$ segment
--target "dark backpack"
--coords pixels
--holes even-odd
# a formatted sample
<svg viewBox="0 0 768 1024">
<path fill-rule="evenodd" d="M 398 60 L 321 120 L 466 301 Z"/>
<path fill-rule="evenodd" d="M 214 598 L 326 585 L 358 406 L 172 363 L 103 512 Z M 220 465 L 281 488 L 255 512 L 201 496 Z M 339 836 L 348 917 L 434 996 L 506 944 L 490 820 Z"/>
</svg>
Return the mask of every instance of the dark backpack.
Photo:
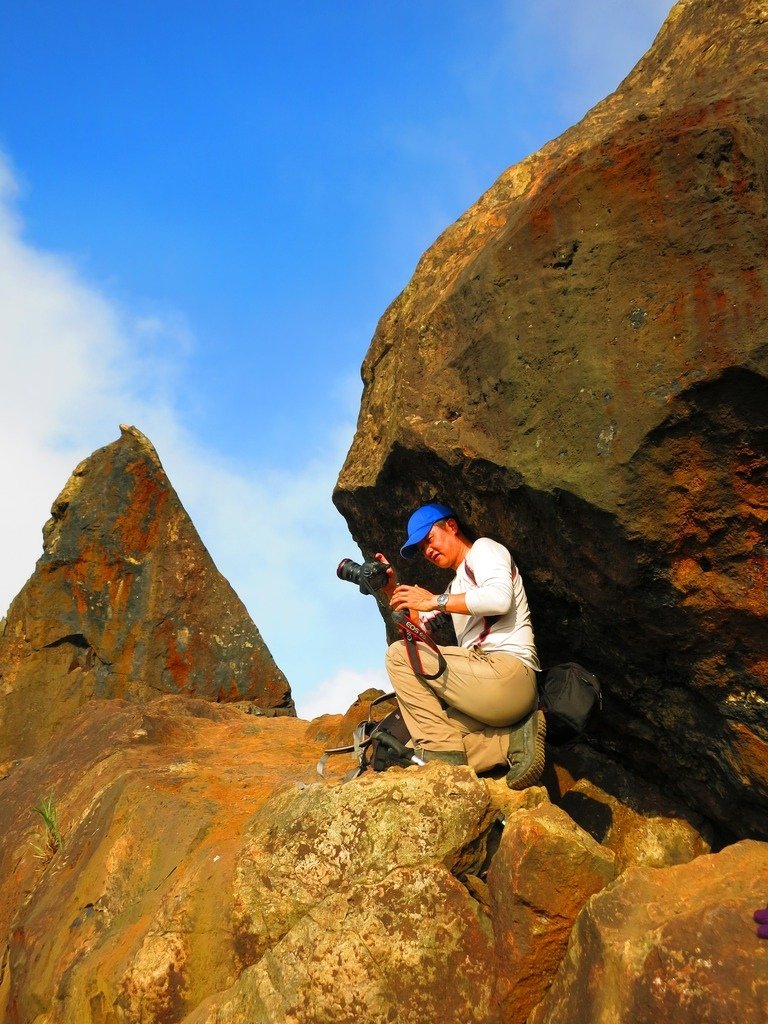
<svg viewBox="0 0 768 1024">
<path fill-rule="evenodd" d="M 600 684 L 593 674 L 576 663 L 566 663 L 555 666 L 544 672 L 538 685 L 540 705 L 545 714 L 547 728 L 546 737 L 548 743 L 558 746 L 573 742 L 583 733 L 596 707 L 602 708 Z"/>
<path fill-rule="evenodd" d="M 379 697 L 371 702 L 368 719 L 362 722 L 354 729 L 352 745 L 326 750 L 318 763 L 317 770 L 319 775 L 323 775 L 325 765 L 329 756 L 350 752 L 357 760 L 357 764 L 341 781 L 347 781 L 358 776 L 369 768 L 377 772 L 384 771 L 393 766 L 407 766 L 414 763 L 414 751 L 405 745 L 411 738 L 398 707 L 379 721 L 373 721 L 370 716 L 375 705 L 394 699 L 396 694 L 390 693 Z"/>
</svg>

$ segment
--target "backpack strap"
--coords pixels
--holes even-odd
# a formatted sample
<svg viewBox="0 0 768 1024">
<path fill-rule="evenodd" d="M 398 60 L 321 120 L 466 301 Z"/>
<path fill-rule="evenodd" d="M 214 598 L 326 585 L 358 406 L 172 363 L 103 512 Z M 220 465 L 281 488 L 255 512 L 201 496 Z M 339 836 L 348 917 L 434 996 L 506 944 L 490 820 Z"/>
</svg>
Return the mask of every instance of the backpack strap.
<svg viewBox="0 0 768 1024">
<path fill-rule="evenodd" d="M 353 743 L 345 746 L 326 749 L 317 764 L 317 772 L 320 776 L 324 776 L 324 769 L 329 757 L 340 754 L 352 754 L 357 758 L 362 770 L 364 766 L 365 752 L 372 742 L 372 731 L 377 723 L 371 722 L 370 715 L 368 720 L 362 722 L 353 729 Z"/>
<path fill-rule="evenodd" d="M 323 777 L 326 764 L 330 757 L 341 754 L 354 754 L 359 766 L 341 780 L 344 782 L 360 773 L 366 767 L 365 760 L 365 752 L 370 746 L 373 739 L 373 733 L 378 723 L 371 718 L 372 709 L 377 705 L 397 698 L 394 690 L 376 698 L 370 703 L 368 719 L 355 727 L 353 731 L 353 743 L 345 746 L 326 749 L 317 764 L 317 774 Z"/>
<path fill-rule="evenodd" d="M 485 616 L 483 620 L 483 629 L 473 645 L 476 647 L 480 647 L 489 634 L 493 626 L 502 616 L 498 615 L 492 616 Z M 469 580 L 474 586 L 478 586 L 474 572 L 465 558 L 464 569 Z M 513 580 L 516 572 L 512 572 Z"/>
<path fill-rule="evenodd" d="M 394 690 L 391 693 L 383 694 L 371 701 L 369 709 L 369 722 L 371 719 L 371 711 L 376 705 L 398 698 Z"/>
</svg>

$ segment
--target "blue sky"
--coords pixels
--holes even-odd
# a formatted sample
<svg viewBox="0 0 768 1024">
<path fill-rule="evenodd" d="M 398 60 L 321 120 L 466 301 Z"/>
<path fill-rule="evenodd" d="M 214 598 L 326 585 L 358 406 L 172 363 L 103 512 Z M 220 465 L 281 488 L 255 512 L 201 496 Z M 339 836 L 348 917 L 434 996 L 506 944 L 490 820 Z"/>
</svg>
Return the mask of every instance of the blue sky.
<svg viewBox="0 0 768 1024">
<path fill-rule="evenodd" d="M 0 607 L 5 608 L 34 568 L 49 507 L 78 460 L 117 437 L 119 422 L 133 422 L 151 438 L 214 559 L 242 597 L 293 687 L 300 714 L 342 710 L 368 683 L 382 685 L 383 628 L 372 602 L 334 577 L 339 558 L 358 553 L 329 497 L 353 433 L 360 395 L 359 368 L 380 315 L 407 282 L 420 255 L 504 170 L 574 123 L 618 84 L 650 45 L 669 9 L 667 0 L 489 0 L 485 2 L 260 2 L 12 0 L 0 7 L 0 351 L 6 496 L 0 516 Z"/>
</svg>

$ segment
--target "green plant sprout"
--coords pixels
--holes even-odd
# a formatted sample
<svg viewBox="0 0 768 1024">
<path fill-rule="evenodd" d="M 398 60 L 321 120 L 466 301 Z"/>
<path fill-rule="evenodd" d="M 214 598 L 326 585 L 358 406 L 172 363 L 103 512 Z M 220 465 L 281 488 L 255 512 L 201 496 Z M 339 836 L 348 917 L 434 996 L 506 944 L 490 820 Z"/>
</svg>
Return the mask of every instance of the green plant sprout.
<svg viewBox="0 0 768 1024">
<path fill-rule="evenodd" d="M 43 823 L 38 834 L 39 842 L 33 844 L 36 858 L 48 861 L 63 847 L 64 841 L 59 828 L 58 813 L 52 793 L 47 798 L 41 801 L 39 805 L 34 807 L 33 811 L 41 817 Z"/>
</svg>

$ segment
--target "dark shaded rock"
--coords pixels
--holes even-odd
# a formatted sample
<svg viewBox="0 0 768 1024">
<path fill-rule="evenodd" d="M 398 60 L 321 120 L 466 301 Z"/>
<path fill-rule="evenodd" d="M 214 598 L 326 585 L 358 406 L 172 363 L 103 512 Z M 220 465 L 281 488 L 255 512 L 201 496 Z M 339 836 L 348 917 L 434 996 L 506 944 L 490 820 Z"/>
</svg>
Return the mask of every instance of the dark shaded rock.
<svg viewBox="0 0 768 1024">
<path fill-rule="evenodd" d="M 604 684 L 601 744 L 738 835 L 768 836 L 768 570 L 766 472 L 768 465 L 768 292 L 767 19 L 758 0 L 684 0 L 675 6 L 651 50 L 616 91 L 576 126 L 506 173 L 425 253 L 409 285 L 382 317 L 363 366 L 364 393 L 356 435 L 333 497 L 366 555 L 380 549 L 394 560 L 402 578 L 439 586 L 437 573 L 395 559 L 409 510 L 436 495 L 451 504 L 481 532 L 508 543 L 523 570 L 544 665 L 576 659 L 595 671 Z"/>
<path fill-rule="evenodd" d="M 31 578 L 11 605 L 0 643 L 0 759 L 27 754 L 42 747 L 66 719 L 90 697 L 148 700 L 166 692 L 202 696 L 213 701 L 255 700 L 259 706 L 293 709 L 288 682 L 274 661 L 241 601 L 215 566 L 172 487 L 150 442 L 134 427 L 122 427 L 122 438 L 81 462 L 53 506 L 51 519 L 44 528 L 44 551 Z"/>
<path fill-rule="evenodd" d="M 618 873 L 631 865 L 659 867 L 685 863 L 711 851 L 715 838 L 708 822 L 643 779 L 628 771 L 616 762 L 581 743 L 571 748 L 552 751 L 551 766 L 546 775 L 550 798 L 597 841 L 615 853 Z"/>
<path fill-rule="evenodd" d="M 580 1024 L 586 1022 L 619 1024 L 672 1021 L 678 1024 L 757 1024 L 764 1021 L 768 1002 L 768 944 L 755 937 L 752 916 L 753 908 L 763 904 L 768 886 L 768 844 L 745 840 L 715 855 L 701 857 L 686 865 L 661 869 L 631 868 L 613 885 L 591 899 L 575 923 L 564 961 L 547 995 L 529 1018 L 529 1024 Z"/>
</svg>

